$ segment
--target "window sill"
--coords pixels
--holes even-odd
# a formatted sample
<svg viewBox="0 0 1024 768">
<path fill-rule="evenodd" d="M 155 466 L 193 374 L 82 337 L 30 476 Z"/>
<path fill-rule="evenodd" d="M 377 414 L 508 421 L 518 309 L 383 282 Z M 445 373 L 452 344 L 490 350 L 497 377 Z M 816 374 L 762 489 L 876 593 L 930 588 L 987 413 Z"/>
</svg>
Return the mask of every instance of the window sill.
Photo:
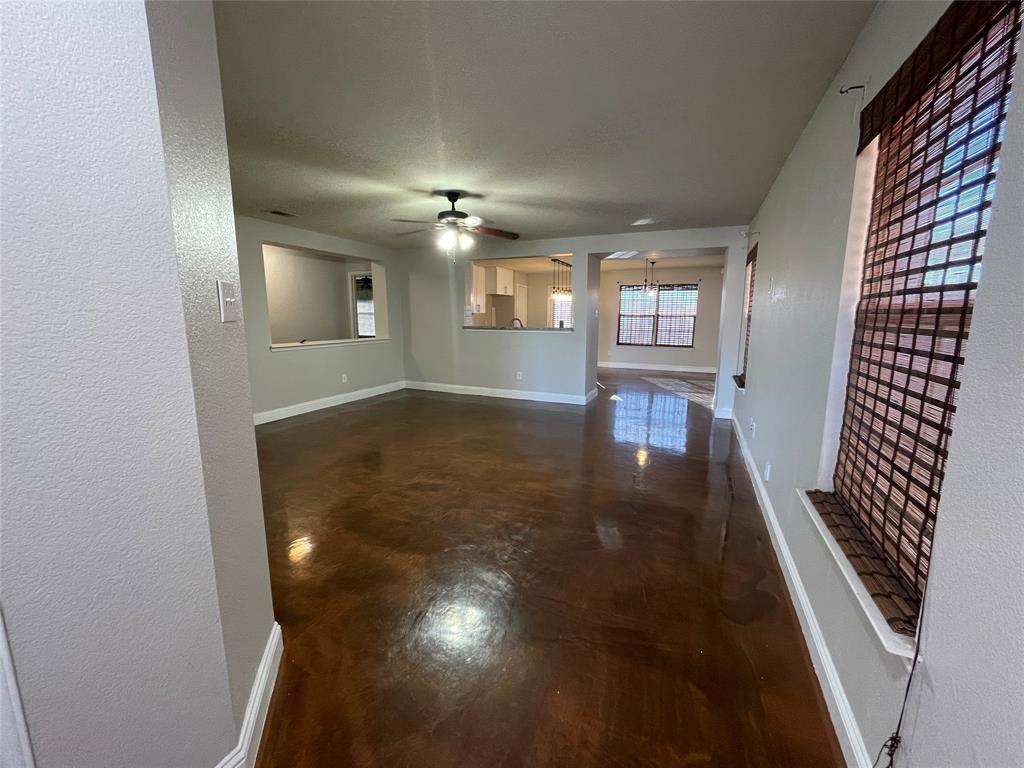
<svg viewBox="0 0 1024 768">
<path fill-rule="evenodd" d="M 626 343 L 616 341 L 616 346 L 627 347 L 657 348 L 668 349 L 693 349 L 694 345 L 692 344 L 658 344 Z"/>
<path fill-rule="evenodd" d="M 805 492 L 797 488 L 796 492 L 804 508 L 839 568 L 847 585 L 886 652 L 911 661 L 914 657 L 915 645 L 914 638 L 895 632 L 887 622 L 850 562 Z"/>
<path fill-rule="evenodd" d="M 371 344 L 391 342 L 391 337 L 376 337 L 372 338 L 343 339 L 312 341 L 301 343 L 300 342 L 271 344 L 268 348 L 273 352 L 278 352 L 312 348 L 349 345 Z"/>
</svg>

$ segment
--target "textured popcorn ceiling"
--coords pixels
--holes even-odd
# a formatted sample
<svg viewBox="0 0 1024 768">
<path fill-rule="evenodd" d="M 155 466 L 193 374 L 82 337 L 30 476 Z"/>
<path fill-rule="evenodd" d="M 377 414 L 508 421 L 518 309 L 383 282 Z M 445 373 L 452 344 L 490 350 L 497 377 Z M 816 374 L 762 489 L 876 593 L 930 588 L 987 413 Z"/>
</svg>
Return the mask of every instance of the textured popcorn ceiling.
<svg viewBox="0 0 1024 768">
<path fill-rule="evenodd" d="M 749 222 L 872 8 L 872 3 L 280 3 L 218 3 L 216 11 L 235 205 L 238 213 L 277 221 L 263 210 L 282 209 L 298 215 L 288 224 L 393 247 L 422 247 L 430 235 L 395 236 L 416 227 L 388 221 L 393 218 L 430 219 L 444 206 L 425 192 L 436 187 L 461 187 L 485 194 L 485 199 L 465 201 L 464 209 L 531 239 L 622 232 L 641 217 L 654 219 L 648 230 L 733 225 Z"/>
</svg>

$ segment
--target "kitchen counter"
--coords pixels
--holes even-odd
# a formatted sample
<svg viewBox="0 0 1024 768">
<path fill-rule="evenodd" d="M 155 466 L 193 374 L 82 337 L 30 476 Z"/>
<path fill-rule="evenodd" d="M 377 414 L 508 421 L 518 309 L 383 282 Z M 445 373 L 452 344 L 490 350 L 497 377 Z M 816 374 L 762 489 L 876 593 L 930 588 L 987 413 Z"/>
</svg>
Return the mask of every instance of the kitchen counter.
<svg viewBox="0 0 1024 768">
<path fill-rule="evenodd" d="M 520 327 L 464 325 L 461 327 L 465 330 L 496 331 L 535 332 L 552 332 L 559 333 L 572 332 L 574 328 L 557 328 L 535 327 Z"/>
</svg>

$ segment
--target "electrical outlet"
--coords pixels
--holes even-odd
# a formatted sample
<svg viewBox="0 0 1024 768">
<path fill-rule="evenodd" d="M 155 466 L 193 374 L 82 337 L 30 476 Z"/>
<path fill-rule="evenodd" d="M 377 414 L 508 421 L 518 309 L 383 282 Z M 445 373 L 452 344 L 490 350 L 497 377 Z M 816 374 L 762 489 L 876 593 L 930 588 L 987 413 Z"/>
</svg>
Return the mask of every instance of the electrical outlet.
<svg viewBox="0 0 1024 768">
<path fill-rule="evenodd" d="M 751 435 L 752 441 L 756 436 L 756 424 L 755 420 L 751 417 L 749 421 L 749 428 Z"/>
<path fill-rule="evenodd" d="M 521 371 L 517 371 L 516 374 L 516 380 L 520 381 L 523 380 L 523 372 Z"/>
<path fill-rule="evenodd" d="M 764 478 L 765 482 L 769 481 L 771 477 L 772 466 L 771 462 L 766 462 L 765 467 L 764 474 Z"/>
<path fill-rule="evenodd" d="M 341 379 L 342 379 L 342 383 L 347 383 L 348 381 L 348 375 L 344 373 L 343 372 Z"/>
</svg>

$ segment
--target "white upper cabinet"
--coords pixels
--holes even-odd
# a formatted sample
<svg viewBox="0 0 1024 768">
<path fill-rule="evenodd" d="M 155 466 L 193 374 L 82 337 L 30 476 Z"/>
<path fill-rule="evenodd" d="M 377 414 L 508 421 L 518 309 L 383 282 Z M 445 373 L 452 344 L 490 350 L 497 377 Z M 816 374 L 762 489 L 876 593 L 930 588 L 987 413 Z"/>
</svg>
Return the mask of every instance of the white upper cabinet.
<svg viewBox="0 0 1024 768">
<path fill-rule="evenodd" d="M 486 312 L 486 271 L 484 267 L 473 264 L 471 272 L 471 280 L 470 297 L 471 311 L 478 314 Z"/>
<path fill-rule="evenodd" d="M 486 277 L 486 293 L 490 294 L 505 295 L 510 296 L 514 295 L 514 274 L 513 270 L 501 267 L 485 267 Z"/>
</svg>

